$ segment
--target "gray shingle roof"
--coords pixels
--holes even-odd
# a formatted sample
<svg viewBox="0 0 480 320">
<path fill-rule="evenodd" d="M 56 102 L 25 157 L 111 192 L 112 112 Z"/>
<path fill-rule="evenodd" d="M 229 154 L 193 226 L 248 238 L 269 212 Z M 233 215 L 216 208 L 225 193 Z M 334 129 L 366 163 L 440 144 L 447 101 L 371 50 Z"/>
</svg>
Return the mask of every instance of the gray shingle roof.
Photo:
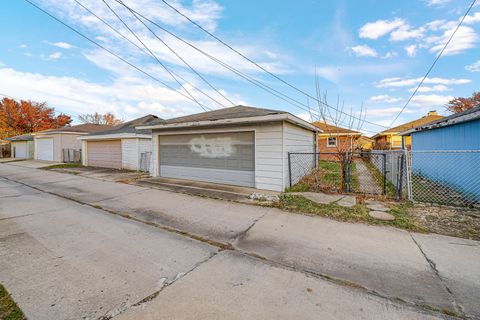
<svg viewBox="0 0 480 320">
<path fill-rule="evenodd" d="M 140 130 L 135 128 L 137 126 L 149 124 L 153 121 L 163 121 L 163 120 L 152 114 L 146 116 L 132 120 L 110 128 L 110 129 L 97 132 L 89 134 L 88 136 L 106 135 L 113 134 L 129 133 L 134 134 L 149 134 L 152 132 L 147 129 Z"/>
<path fill-rule="evenodd" d="M 234 107 L 224 108 L 216 110 L 205 112 L 195 114 L 186 116 L 179 117 L 166 120 L 159 119 L 151 122 L 149 125 L 166 124 L 170 124 L 190 122 L 207 121 L 211 121 L 229 119 L 244 118 L 288 113 L 289 112 L 283 111 L 275 110 L 251 107 L 243 106 L 239 105 Z"/>
<path fill-rule="evenodd" d="M 64 128 L 53 129 L 36 132 L 35 134 L 45 134 L 60 133 L 64 132 L 81 133 L 93 133 L 105 130 L 113 127 L 108 125 L 92 124 L 88 123 L 87 124 L 83 124 L 79 125 L 63 127 Z"/>
<path fill-rule="evenodd" d="M 24 135 L 20 135 L 12 137 L 7 138 L 4 140 L 13 141 L 33 141 L 33 136 L 30 134 L 22 134 Z"/>
</svg>

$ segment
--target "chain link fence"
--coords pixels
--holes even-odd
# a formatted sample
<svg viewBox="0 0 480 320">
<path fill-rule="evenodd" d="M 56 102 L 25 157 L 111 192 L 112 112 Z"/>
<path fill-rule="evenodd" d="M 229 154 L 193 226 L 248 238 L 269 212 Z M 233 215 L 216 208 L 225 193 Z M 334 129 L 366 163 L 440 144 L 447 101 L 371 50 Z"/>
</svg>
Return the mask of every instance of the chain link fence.
<svg viewBox="0 0 480 320">
<path fill-rule="evenodd" d="M 459 151 L 455 150 L 446 150 L 442 151 L 412 151 L 408 152 L 408 170 L 410 174 L 409 195 L 411 200 L 423 202 L 457 206 L 471 206 L 480 207 L 480 150 Z"/>
<path fill-rule="evenodd" d="M 384 195 L 390 197 L 398 197 L 404 193 L 397 193 L 397 184 L 392 182 L 387 179 L 387 157 L 385 153 L 358 152 L 350 153 L 345 152 L 341 153 L 289 153 L 289 163 L 290 185 L 292 190 L 314 191 L 367 194 L 376 195 Z M 406 174 L 403 170 L 401 174 Z"/>
<path fill-rule="evenodd" d="M 62 162 L 65 163 L 81 163 L 81 150 L 71 149 L 62 149 Z"/>
<path fill-rule="evenodd" d="M 141 154 L 140 152 L 139 165 L 139 171 L 146 172 L 150 172 L 151 160 L 152 156 L 152 152 L 142 152 Z"/>
</svg>

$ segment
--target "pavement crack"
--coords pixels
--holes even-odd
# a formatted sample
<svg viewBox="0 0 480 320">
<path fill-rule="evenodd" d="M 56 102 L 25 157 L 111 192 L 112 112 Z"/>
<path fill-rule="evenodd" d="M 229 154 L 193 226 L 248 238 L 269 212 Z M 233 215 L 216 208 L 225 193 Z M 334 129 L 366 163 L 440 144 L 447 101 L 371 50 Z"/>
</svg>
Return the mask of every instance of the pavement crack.
<svg viewBox="0 0 480 320">
<path fill-rule="evenodd" d="M 266 210 L 265 211 L 262 215 L 261 215 L 253 220 L 253 222 L 243 231 L 239 233 L 231 243 L 235 243 L 242 240 L 251 229 L 255 226 L 257 222 L 261 220 L 271 209 L 270 208 Z"/>
<path fill-rule="evenodd" d="M 416 240 L 410 232 L 409 234 L 412 240 L 415 244 L 425 259 L 436 276 L 439 280 L 442 285 L 448 293 L 451 299 L 451 301 L 455 309 L 455 312 L 461 314 L 459 315 L 464 315 L 463 309 L 457 302 L 453 293 L 446 282 L 443 279 L 440 274 L 438 270 L 435 262 L 429 258 L 422 248 L 421 246 Z"/>
<path fill-rule="evenodd" d="M 213 252 L 206 258 L 198 262 L 190 269 L 185 272 L 178 273 L 171 281 L 165 280 L 162 284 L 161 288 L 153 293 L 145 297 L 139 301 L 130 305 L 130 306 L 124 304 L 123 308 L 119 309 L 118 308 L 107 312 L 104 316 L 100 317 L 100 320 L 108 320 L 121 314 L 125 312 L 130 309 L 139 308 L 143 307 L 158 296 L 163 290 L 172 285 L 181 279 L 188 275 L 194 271 L 202 265 L 206 263 L 216 256 L 221 250 L 216 250 L 218 251 Z"/>
</svg>

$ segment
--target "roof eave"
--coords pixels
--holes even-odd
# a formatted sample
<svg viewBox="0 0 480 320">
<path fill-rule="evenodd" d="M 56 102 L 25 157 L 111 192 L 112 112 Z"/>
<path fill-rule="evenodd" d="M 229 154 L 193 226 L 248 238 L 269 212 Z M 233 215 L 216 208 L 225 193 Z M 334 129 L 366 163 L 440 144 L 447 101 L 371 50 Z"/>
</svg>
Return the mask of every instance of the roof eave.
<svg viewBox="0 0 480 320">
<path fill-rule="evenodd" d="M 200 121 L 190 122 L 186 122 L 167 124 L 145 125 L 136 127 L 137 130 L 148 129 L 152 130 L 159 129 L 173 129 L 177 128 L 200 127 L 217 126 L 221 125 L 244 124 L 250 124 L 266 122 L 281 121 L 286 121 L 297 125 L 305 128 L 312 131 L 317 132 L 322 132 L 322 130 L 307 122 L 288 113 L 284 113 L 282 114 L 278 114 L 263 116 L 247 117 L 241 118 L 227 119 Z"/>
<path fill-rule="evenodd" d="M 116 134 L 112 134 L 94 135 L 90 135 L 78 137 L 77 139 L 82 140 L 88 141 L 89 140 L 112 140 L 119 139 L 136 138 L 140 138 L 151 139 L 152 137 L 151 135 L 132 133 L 118 133 Z"/>
</svg>

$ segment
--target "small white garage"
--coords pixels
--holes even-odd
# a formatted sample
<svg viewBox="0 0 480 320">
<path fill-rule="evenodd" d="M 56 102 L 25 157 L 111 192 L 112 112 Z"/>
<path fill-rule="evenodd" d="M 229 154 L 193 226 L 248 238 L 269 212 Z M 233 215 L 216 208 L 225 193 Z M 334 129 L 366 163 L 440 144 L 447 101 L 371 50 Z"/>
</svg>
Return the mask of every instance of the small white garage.
<svg viewBox="0 0 480 320">
<path fill-rule="evenodd" d="M 30 134 L 19 135 L 19 136 L 12 137 L 5 139 L 11 142 L 10 145 L 11 151 L 10 153 L 12 158 L 20 158 L 29 159 L 33 158 L 34 151 L 34 147 L 33 136 Z"/>
<path fill-rule="evenodd" d="M 241 106 L 236 106 L 168 120 L 154 121 L 148 125 L 136 127 L 139 129 L 152 129 L 152 175 L 161 177 L 192 180 L 251 187 L 282 192 L 289 184 L 288 167 L 288 152 L 316 152 L 316 133 L 321 130 L 307 122 L 287 112 Z M 315 165 L 312 160 L 311 167 Z"/>
<path fill-rule="evenodd" d="M 64 162 L 63 155 L 65 154 L 65 150 L 70 150 L 81 151 L 82 144 L 78 138 L 87 134 L 105 130 L 112 127 L 111 126 L 92 124 L 82 124 L 84 125 L 70 126 L 58 129 L 48 130 L 37 132 L 32 134 L 34 139 L 34 158 L 37 160 L 60 162 Z"/>
<path fill-rule="evenodd" d="M 82 164 L 86 166 L 102 167 L 106 168 L 136 170 L 143 171 L 150 171 L 151 155 L 151 137 L 150 130 L 137 130 L 135 127 L 139 125 L 145 125 L 151 121 L 160 119 L 153 115 L 148 115 L 119 125 L 108 130 L 83 136 L 79 138 L 82 142 Z"/>
</svg>

